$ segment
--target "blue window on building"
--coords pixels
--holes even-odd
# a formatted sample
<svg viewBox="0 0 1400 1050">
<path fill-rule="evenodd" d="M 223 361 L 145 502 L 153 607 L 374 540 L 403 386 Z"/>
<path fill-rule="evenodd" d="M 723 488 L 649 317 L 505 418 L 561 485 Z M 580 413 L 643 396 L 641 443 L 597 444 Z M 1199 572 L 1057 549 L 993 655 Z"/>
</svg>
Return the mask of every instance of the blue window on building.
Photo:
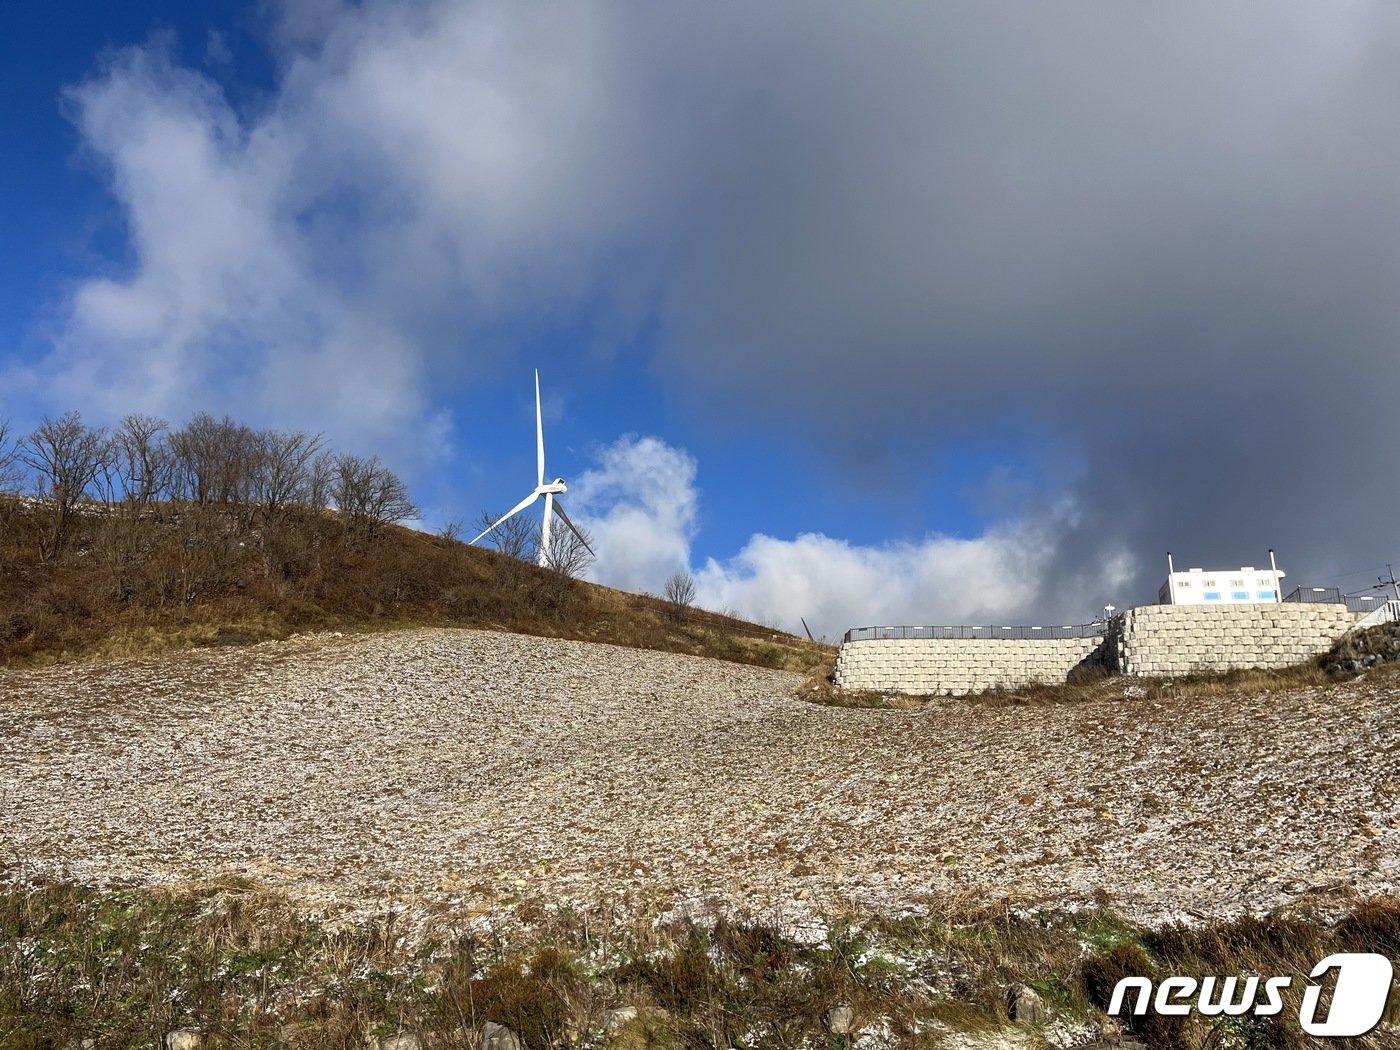
<svg viewBox="0 0 1400 1050">
<path fill-rule="evenodd" d="M 1204 593 L 1204 599 L 1208 601 L 1221 601 L 1221 593 L 1217 591 L 1209 591 Z"/>
<path fill-rule="evenodd" d="M 1258 592 L 1258 599 L 1262 601 L 1275 601 L 1275 592 L 1272 590 L 1263 590 Z"/>
<path fill-rule="evenodd" d="M 1232 600 L 1239 601 L 1248 601 L 1250 597 L 1249 592 L 1245 591 L 1232 591 Z"/>
</svg>

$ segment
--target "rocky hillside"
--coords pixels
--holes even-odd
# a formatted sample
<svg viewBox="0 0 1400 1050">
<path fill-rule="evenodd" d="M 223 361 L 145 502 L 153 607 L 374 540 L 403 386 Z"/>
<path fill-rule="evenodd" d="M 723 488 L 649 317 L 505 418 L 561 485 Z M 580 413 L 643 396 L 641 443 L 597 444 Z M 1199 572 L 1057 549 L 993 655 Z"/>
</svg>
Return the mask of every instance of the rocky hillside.
<svg viewBox="0 0 1400 1050">
<path fill-rule="evenodd" d="M 1352 674 L 1364 671 L 1385 663 L 1400 661 L 1400 622 L 1392 622 L 1378 625 L 1346 635 L 1326 654 L 1318 660 L 1320 665 L 1327 672 L 1337 674 Z"/>
<path fill-rule="evenodd" d="M 1111 697 L 1030 708 L 943 700 L 916 711 L 839 709 L 796 699 L 797 675 L 681 656 L 492 632 L 424 630 L 367 636 L 307 636 L 261 646 L 1 673 L 0 858 L 90 883 L 244 875 L 306 895 L 467 903 L 491 911 L 522 889 L 559 903 L 643 894 L 665 907 L 717 901 L 782 912 L 901 909 L 934 894 L 1012 896 L 1059 907 L 1105 900 L 1133 919 L 1256 913 L 1302 900 L 1393 893 L 1400 878 L 1400 741 L 1389 731 L 1400 675 L 1379 672 L 1333 687 L 1148 697 L 1127 686 Z"/>
</svg>

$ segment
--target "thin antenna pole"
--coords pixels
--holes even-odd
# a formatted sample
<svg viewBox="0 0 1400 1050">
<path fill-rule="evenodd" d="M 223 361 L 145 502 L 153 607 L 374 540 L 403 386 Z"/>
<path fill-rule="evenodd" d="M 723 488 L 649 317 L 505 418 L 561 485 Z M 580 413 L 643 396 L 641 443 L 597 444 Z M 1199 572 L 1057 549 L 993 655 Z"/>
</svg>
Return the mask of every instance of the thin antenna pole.
<svg viewBox="0 0 1400 1050">
<path fill-rule="evenodd" d="M 1276 603 L 1282 603 L 1281 589 L 1276 562 L 1274 549 L 1270 548 L 1268 552 L 1270 557 L 1271 568 L 1273 575 L 1275 585 L 1274 590 Z"/>
<path fill-rule="evenodd" d="M 1175 591 L 1174 566 L 1172 552 L 1168 551 L 1167 554 L 1169 573 L 1168 584 L 1170 603 L 1175 605 Z"/>
</svg>

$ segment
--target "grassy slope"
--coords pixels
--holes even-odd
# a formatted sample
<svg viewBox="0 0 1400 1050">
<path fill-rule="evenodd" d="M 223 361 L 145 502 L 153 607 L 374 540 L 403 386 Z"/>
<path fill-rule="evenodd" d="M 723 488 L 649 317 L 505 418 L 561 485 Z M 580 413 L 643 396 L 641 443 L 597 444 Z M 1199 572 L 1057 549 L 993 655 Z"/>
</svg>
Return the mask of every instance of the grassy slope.
<svg viewBox="0 0 1400 1050">
<path fill-rule="evenodd" d="M 619 915 L 613 907 L 570 913 L 522 902 L 516 917 L 522 928 L 506 940 L 446 913 L 418 926 L 391 912 L 346 925 L 312 916 L 251 886 L 229 884 L 197 890 L 104 891 L 61 885 L 0 892 L 0 1045 L 15 1048 L 78 1046 L 86 1038 L 103 1047 L 152 1046 L 173 1030 L 197 1031 L 206 1047 L 366 1047 L 369 1037 L 411 1032 L 426 1047 L 472 1047 L 468 1032 L 488 1020 L 509 1025 L 531 1050 L 559 1047 L 850 1046 L 823 1029 L 827 1009 L 849 1003 L 857 1027 L 882 1026 L 893 1045 L 941 1045 L 938 1030 L 993 1037 L 1006 1030 L 1005 989 L 1018 982 L 1035 988 L 1061 1030 L 1086 1036 L 1103 1030 L 1111 990 L 1122 976 L 1262 974 L 1295 978 L 1278 1017 L 1126 1017 L 1139 1039 L 1152 1048 L 1308 1047 L 1296 1018 L 1306 975 L 1318 960 L 1338 950 L 1400 954 L 1400 903 L 1387 899 L 1364 902 L 1338 920 L 1298 914 L 1145 929 L 1101 909 L 1076 913 L 1028 911 L 1009 902 L 931 902 L 926 914 L 864 920 L 828 916 L 822 937 L 797 939 L 761 922 L 727 919 L 698 923 Z M 1328 1045 L 1361 1048 L 1393 1046 L 1394 1028 Z M 635 1007 L 637 1018 L 604 1036 L 608 1010 Z"/>
<path fill-rule="evenodd" d="M 393 526 L 372 537 L 346 533 L 335 516 L 292 512 L 271 527 L 234 509 L 161 508 L 136 520 L 120 515 L 90 514 L 81 518 L 62 554 L 44 562 L 37 557 L 45 507 L 0 497 L 0 667 L 91 657 L 128 656 L 192 645 L 242 644 L 325 628 L 378 630 L 417 626 L 479 627 L 700 655 L 810 674 L 831 650 L 774 629 L 697 609 L 678 619 L 669 602 L 573 580 L 478 547 Z"/>
</svg>

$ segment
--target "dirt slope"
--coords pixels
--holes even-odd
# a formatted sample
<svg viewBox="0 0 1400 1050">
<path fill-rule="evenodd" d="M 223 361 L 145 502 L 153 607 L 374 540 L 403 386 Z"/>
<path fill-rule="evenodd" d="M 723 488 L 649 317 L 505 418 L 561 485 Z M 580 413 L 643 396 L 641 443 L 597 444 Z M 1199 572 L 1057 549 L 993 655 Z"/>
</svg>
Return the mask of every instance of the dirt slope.
<svg viewBox="0 0 1400 1050">
<path fill-rule="evenodd" d="M 1220 915 L 1272 907 L 1307 895 L 1393 891 L 1400 871 L 1400 741 L 1392 717 L 1400 676 L 1373 676 L 1331 689 L 1172 701 L 1120 699 L 1029 709 L 950 702 L 915 711 L 846 710 L 796 700 L 797 675 L 692 657 L 501 633 L 436 629 L 367 636 L 312 635 L 240 649 L 205 650 L 139 660 L 0 673 L 0 859 L 10 874 L 67 873 L 83 881 L 163 882 L 237 872 L 287 888 L 310 900 L 395 898 L 494 909 L 523 894 L 590 901 L 600 895 L 653 895 L 662 903 L 704 899 L 802 909 L 895 907 L 934 893 L 986 890 L 1075 905 L 1103 893 L 1125 912 L 1147 919 L 1178 911 Z"/>
</svg>

